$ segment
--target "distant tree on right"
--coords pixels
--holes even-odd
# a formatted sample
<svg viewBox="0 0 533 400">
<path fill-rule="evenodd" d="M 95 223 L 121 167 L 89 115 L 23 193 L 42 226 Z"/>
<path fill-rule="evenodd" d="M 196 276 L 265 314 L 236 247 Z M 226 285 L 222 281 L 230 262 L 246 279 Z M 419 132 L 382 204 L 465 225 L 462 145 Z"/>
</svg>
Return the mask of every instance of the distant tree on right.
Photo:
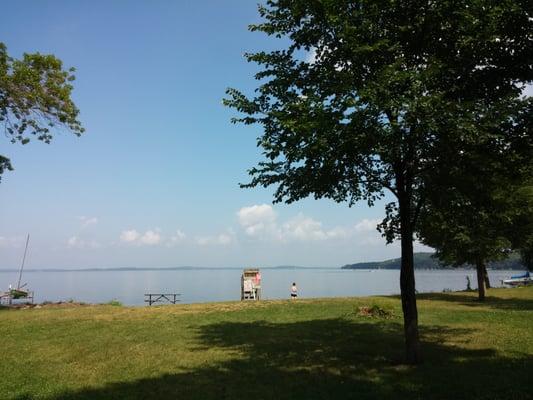
<svg viewBox="0 0 533 400">
<path fill-rule="evenodd" d="M 533 173 L 531 137 L 526 129 L 528 114 L 523 112 L 522 121 L 518 118 L 506 127 L 502 126 L 502 130 L 508 129 L 506 136 L 498 135 L 499 139 L 515 137 L 508 142 L 509 146 L 505 152 L 499 146 L 491 146 L 490 142 L 476 145 L 466 144 L 454 158 L 454 162 L 435 169 L 433 182 L 426 192 L 426 200 L 421 210 L 418 228 L 418 237 L 423 243 L 436 249 L 436 255 L 445 264 L 457 266 L 468 264 L 476 266 L 479 300 L 484 301 L 486 289 L 490 285 L 486 267 L 489 262 L 503 259 L 513 250 L 520 250 L 524 263 L 532 243 L 533 227 L 533 192 L 530 180 Z"/>
<path fill-rule="evenodd" d="M 518 193 L 519 197 L 518 198 L 521 203 L 521 210 L 517 219 L 517 223 L 513 227 L 511 232 L 513 240 L 513 248 L 517 250 L 520 254 L 522 263 L 529 271 L 533 271 L 533 173 L 532 173 L 526 185 L 519 189 Z"/>
</svg>

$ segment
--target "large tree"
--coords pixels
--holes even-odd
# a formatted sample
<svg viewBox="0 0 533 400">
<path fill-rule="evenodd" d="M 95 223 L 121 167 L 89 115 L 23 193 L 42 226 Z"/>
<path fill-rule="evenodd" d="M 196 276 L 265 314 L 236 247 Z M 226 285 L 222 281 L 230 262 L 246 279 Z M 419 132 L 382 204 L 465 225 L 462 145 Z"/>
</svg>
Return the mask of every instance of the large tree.
<svg viewBox="0 0 533 400">
<path fill-rule="evenodd" d="M 0 126 L 3 126 L 5 135 L 14 143 L 19 142 L 26 145 L 32 137 L 49 144 L 52 139 L 54 130 L 63 129 L 68 130 L 79 136 L 85 131 L 78 119 L 79 111 L 71 98 L 73 87 L 71 83 L 74 79 L 74 68 L 64 69 L 61 61 L 52 55 L 45 55 L 37 53 L 29 54 L 25 53 L 21 59 L 16 59 L 8 55 L 6 45 L 0 42 Z M 0 155 L 0 179 L 5 170 L 13 170 L 11 162 L 7 157 Z"/>
<path fill-rule="evenodd" d="M 265 131 L 258 141 L 266 159 L 250 170 L 252 180 L 243 187 L 276 186 L 274 201 L 293 202 L 305 197 L 328 198 L 351 205 L 363 199 L 372 205 L 389 191 L 395 199 L 386 206 L 387 216 L 382 225 L 388 240 L 400 239 L 402 256 L 400 280 L 407 363 L 420 362 L 420 352 L 413 258 L 413 237 L 432 169 L 438 163 L 450 162 L 465 143 L 481 141 L 494 132 L 493 127 L 507 120 L 507 112 L 521 106 L 519 98 L 522 82 L 532 81 L 530 35 L 532 26 L 526 1 L 436 1 L 270 0 L 258 10 L 264 21 L 249 28 L 289 41 L 289 45 L 276 51 L 248 54 L 247 59 L 262 66 L 256 77 L 260 82 L 255 96 L 248 96 L 235 89 L 229 89 L 225 103 L 245 115 L 233 120 L 247 124 L 260 123 Z"/>
</svg>

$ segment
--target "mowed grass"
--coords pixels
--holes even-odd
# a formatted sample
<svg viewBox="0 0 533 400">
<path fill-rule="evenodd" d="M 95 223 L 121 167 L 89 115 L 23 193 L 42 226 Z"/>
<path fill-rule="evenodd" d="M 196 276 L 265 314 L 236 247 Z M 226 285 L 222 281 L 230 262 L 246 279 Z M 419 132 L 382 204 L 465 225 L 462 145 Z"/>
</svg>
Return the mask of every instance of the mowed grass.
<svg viewBox="0 0 533 400">
<path fill-rule="evenodd" d="M 0 309 L 0 399 L 202 399 L 529 399 L 533 398 L 533 287 L 527 288 L 490 290 L 486 304 L 477 303 L 474 293 L 433 294 L 419 295 L 419 317 L 424 364 L 414 367 L 402 365 L 403 333 L 400 300 L 395 297 L 380 297 L 183 305 L 139 308 L 108 306 L 95 306 L 17 310 Z M 374 305 L 393 312 L 391 318 L 377 318 L 358 315 L 358 307 Z"/>
</svg>

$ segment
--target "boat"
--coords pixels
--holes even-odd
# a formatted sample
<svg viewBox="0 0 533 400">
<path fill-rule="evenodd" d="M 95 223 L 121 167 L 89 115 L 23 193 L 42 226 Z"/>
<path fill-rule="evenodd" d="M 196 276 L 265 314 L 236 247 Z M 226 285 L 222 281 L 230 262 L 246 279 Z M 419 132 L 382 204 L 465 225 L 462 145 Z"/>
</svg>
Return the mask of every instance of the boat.
<svg viewBox="0 0 533 400">
<path fill-rule="evenodd" d="M 23 290 L 23 288 L 25 285 L 22 286 L 16 289 L 10 287 L 8 292 L 9 296 L 13 299 L 21 299 L 28 298 L 29 296 L 29 291 L 25 290 Z"/>
<path fill-rule="evenodd" d="M 511 286 L 517 286 L 533 284 L 533 280 L 531 277 L 529 272 L 525 272 L 524 274 L 512 276 L 508 279 L 502 281 L 503 284 Z"/>
<path fill-rule="evenodd" d="M 28 234 L 25 247 L 24 254 L 21 266 L 19 273 L 18 282 L 16 288 L 14 288 L 9 284 L 9 288 L 6 292 L 0 293 L 0 303 L 5 302 L 10 305 L 12 304 L 12 300 L 19 300 L 21 299 L 31 301 L 33 304 L 33 293 L 25 288 L 26 284 L 21 285 L 22 273 L 23 271 L 27 253 L 29 240 L 29 234 Z"/>
</svg>

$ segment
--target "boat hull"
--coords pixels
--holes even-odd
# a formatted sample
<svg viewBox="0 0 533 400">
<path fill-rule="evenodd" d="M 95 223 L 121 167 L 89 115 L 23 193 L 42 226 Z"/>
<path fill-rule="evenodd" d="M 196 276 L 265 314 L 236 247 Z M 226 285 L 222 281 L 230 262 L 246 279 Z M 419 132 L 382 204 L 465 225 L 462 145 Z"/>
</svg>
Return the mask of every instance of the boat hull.
<svg viewBox="0 0 533 400">
<path fill-rule="evenodd" d="M 517 278 L 513 279 L 508 279 L 501 281 L 504 283 L 503 284 L 511 286 L 524 286 L 533 284 L 533 279 L 529 278 Z"/>
</svg>

